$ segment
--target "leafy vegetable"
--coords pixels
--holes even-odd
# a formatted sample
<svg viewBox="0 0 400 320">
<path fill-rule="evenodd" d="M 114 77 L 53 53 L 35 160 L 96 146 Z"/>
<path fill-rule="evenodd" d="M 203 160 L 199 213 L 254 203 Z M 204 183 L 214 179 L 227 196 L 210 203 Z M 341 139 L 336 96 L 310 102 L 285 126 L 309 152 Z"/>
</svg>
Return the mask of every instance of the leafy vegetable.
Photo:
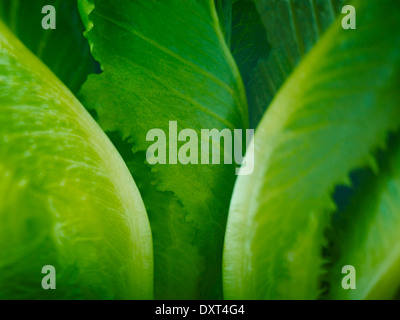
<svg viewBox="0 0 400 320">
<path fill-rule="evenodd" d="M 101 75 L 90 76 L 80 95 L 86 107 L 97 111 L 99 122 L 104 130 L 117 137 L 114 141 L 124 155 L 143 197 L 150 220 L 153 233 L 155 261 L 155 297 L 167 299 L 187 299 L 219 297 L 223 238 L 228 206 L 235 177 L 234 165 L 189 165 L 175 164 L 150 166 L 145 164 L 145 152 L 152 143 L 145 140 L 150 129 L 159 128 L 168 134 L 170 121 L 177 121 L 178 129 L 191 128 L 200 134 L 201 129 L 238 129 L 247 127 L 247 105 L 242 80 L 224 39 L 213 1 L 182 0 L 111 1 L 80 1 L 82 17 L 88 28 L 87 34 L 95 59 L 100 62 L 103 71 Z"/>
<path fill-rule="evenodd" d="M 0 0 L 0 92 L 0 299 L 311 299 L 399 299 L 400 237 L 400 96 L 400 4 L 395 0 L 368 1 L 324 0 L 44 0 Z M 242 129 L 258 127 L 245 160 L 247 170 L 254 163 L 254 173 L 236 178 L 237 164 L 205 164 L 204 159 L 219 150 L 221 163 L 229 137 L 221 140 L 223 129 Z M 343 30 L 341 10 L 346 3 L 356 6 L 357 30 Z M 41 23 L 45 4 L 56 8 L 56 30 L 44 30 Z M 57 290 L 43 290 L 40 284 L 45 282 L 44 265 L 56 267 Z M 355 266 L 354 289 L 346 290 L 346 270 Z M 168 164 L 148 161 L 156 142 L 158 148 L 150 160 L 165 158 Z M 215 129 L 211 143 L 204 129 Z M 151 138 L 155 128 L 167 136 Z M 234 160 L 238 162 L 238 146 L 234 140 Z M 187 145 L 196 141 L 198 152 Z M 181 164 L 183 152 L 190 163 Z M 206 144 L 212 153 L 203 154 Z"/>
<path fill-rule="evenodd" d="M 215 5 L 220 22 L 221 28 L 223 33 L 225 37 L 226 42 L 228 46 L 230 45 L 232 29 L 232 4 L 237 0 L 215 0 Z"/>
<path fill-rule="evenodd" d="M 275 71 L 280 71 L 277 64 L 281 63 L 288 64 L 292 70 L 319 39 L 335 19 L 336 16 L 343 6 L 344 0 L 293 0 L 289 1 L 271 0 L 254 0 L 259 11 L 271 44 L 276 54 L 279 53 L 279 61 L 274 62 Z M 281 85 L 277 82 L 277 86 Z"/>
<path fill-rule="evenodd" d="M 246 89 L 249 105 L 250 126 L 254 129 L 265 110 L 267 106 L 264 106 L 260 109 L 255 109 L 261 106 L 253 100 L 261 97 L 260 92 L 253 92 L 254 77 L 260 72 L 261 62 L 267 60 L 271 51 L 271 47 L 268 41 L 266 32 L 253 0 L 235 0 L 232 7 L 233 15 L 232 22 L 231 50 L 243 78 Z"/>
<path fill-rule="evenodd" d="M 72 92 L 77 93 L 85 80 L 86 82 L 87 75 L 96 71 L 96 65 L 91 55 L 87 41 L 82 35 L 84 28 L 80 19 L 76 1 L 72 0 L 0 0 L 0 16 L 14 34 L 40 59 L 67 85 Z M 42 8 L 47 5 L 53 5 L 56 11 L 56 29 L 43 30 L 41 22 L 45 16 L 42 12 Z"/>
<path fill-rule="evenodd" d="M 304 55 L 308 52 L 334 20 L 344 2 L 343 0 L 296 0 L 292 1 L 270 0 L 235 0 L 233 6 L 232 52 L 239 67 L 245 83 L 249 106 L 250 126 L 256 127 L 273 98 L 288 77 Z"/>
<path fill-rule="evenodd" d="M 0 299 L 116 299 L 152 298 L 153 271 L 151 234 L 144 206 L 136 186 L 121 158 L 106 136 L 65 86 L 0 23 L 0 248 Z M 57 290 L 44 291 L 40 284 L 44 275 L 40 272 L 45 265 L 55 266 L 57 274 Z"/>
<path fill-rule="evenodd" d="M 341 219 L 335 222 L 336 244 L 340 247 L 338 260 L 330 271 L 331 277 L 329 294 L 328 298 L 333 299 L 393 299 L 400 285 L 398 278 L 398 273 L 400 265 L 400 244 L 399 240 L 400 220 L 400 143 L 399 135 L 395 135 L 388 146 L 388 151 L 379 155 L 379 170 L 375 173 L 370 171 L 361 188 L 359 189 L 350 206 L 341 215 Z M 342 268 L 347 265 L 355 266 L 356 273 L 356 290 L 343 290 L 342 285 L 343 276 Z"/>
<path fill-rule="evenodd" d="M 357 168 L 375 164 L 372 152 L 382 145 L 388 133 L 400 127 L 400 114 L 398 93 L 400 70 L 400 47 L 398 2 L 389 0 L 381 1 L 358 1 L 353 4 L 357 7 L 358 25 L 356 32 L 342 30 L 340 19 L 333 25 L 293 72 L 275 98 L 259 126 L 254 139 L 255 148 L 254 175 L 238 177 L 231 205 L 225 242 L 224 263 L 224 298 L 247 299 L 316 299 L 320 294 L 319 278 L 323 271 L 322 248 L 327 245 L 324 230 L 329 226 L 330 214 L 335 206 L 330 196 L 337 184 L 346 183 L 349 172 Z"/>
</svg>

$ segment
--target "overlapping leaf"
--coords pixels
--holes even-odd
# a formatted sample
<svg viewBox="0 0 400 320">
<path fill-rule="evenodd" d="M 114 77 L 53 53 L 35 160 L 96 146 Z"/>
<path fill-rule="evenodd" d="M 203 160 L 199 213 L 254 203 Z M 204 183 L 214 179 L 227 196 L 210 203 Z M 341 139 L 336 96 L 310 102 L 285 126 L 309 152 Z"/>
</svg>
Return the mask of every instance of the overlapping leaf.
<svg viewBox="0 0 400 320">
<path fill-rule="evenodd" d="M 77 93 L 89 73 L 95 72 L 96 68 L 95 62 L 92 58 L 87 41 L 82 35 L 84 28 L 79 16 L 76 0 L 0 0 L 0 17 L 8 26 L 15 35 L 63 81 L 74 93 Z M 45 31 L 42 27 L 42 19 L 46 16 L 42 12 L 42 8 L 47 5 L 53 5 L 56 11 L 56 30 L 49 29 Z"/>
<path fill-rule="evenodd" d="M 396 1 L 387 0 L 383 1 L 357 1 L 358 26 L 356 31 L 346 31 L 342 29 L 340 20 L 336 22 L 298 66 L 277 95 L 262 121 L 255 136 L 255 170 L 253 175 L 240 177 L 236 185 L 230 211 L 225 245 L 224 264 L 224 292 L 226 298 L 263 299 L 316 299 L 320 294 L 319 282 L 323 261 L 321 254 L 322 247 L 326 245 L 324 230 L 329 225 L 330 213 L 335 208 L 330 196 L 336 184 L 345 182 L 350 171 L 374 162 L 371 154 L 385 139 L 388 133 L 400 126 L 400 115 L 398 91 L 400 75 L 400 37 L 397 31 L 399 27 L 399 6 Z"/>
<path fill-rule="evenodd" d="M 232 14 L 227 8 L 230 4 L 226 1 L 218 1 L 221 20 L 224 27 L 228 24 L 227 20 L 232 16 L 231 38 L 229 40 L 232 52 L 239 67 L 245 84 L 249 107 L 250 127 L 255 128 L 275 95 L 302 57 L 308 52 L 334 20 L 344 2 L 343 0 L 234 0 L 232 4 Z"/>
<path fill-rule="evenodd" d="M 225 37 L 226 42 L 229 47 L 230 45 L 232 29 L 232 3 L 236 1 L 234 0 L 215 0 L 215 4 L 217 12 L 219 18 L 222 31 Z"/>
<path fill-rule="evenodd" d="M 339 257 L 330 271 L 329 299 L 393 299 L 400 285 L 399 277 L 400 263 L 400 240 L 399 236 L 400 224 L 400 151 L 399 136 L 395 135 L 388 147 L 388 151 L 379 155 L 379 168 L 374 174 L 371 170 L 363 180 L 363 184 L 347 209 L 334 220 L 335 244 Z M 342 267 L 351 265 L 355 268 L 354 283 L 357 288 L 350 290 L 344 290 L 342 284 L 346 274 L 342 273 Z"/>
<path fill-rule="evenodd" d="M 177 121 L 178 131 L 187 128 L 194 129 L 200 135 L 200 129 L 246 128 L 247 124 L 247 105 L 241 77 L 227 46 L 219 22 L 213 0 L 118 1 L 80 1 L 84 20 L 88 28 L 87 36 L 91 44 L 93 55 L 100 63 L 103 71 L 101 75 L 91 76 L 83 88 L 81 96 L 86 107 L 95 109 L 104 130 L 114 133 L 116 143 L 129 165 L 141 192 L 149 215 L 154 237 L 155 263 L 155 298 L 189 299 L 217 297 L 220 285 L 222 246 L 226 216 L 235 177 L 234 165 L 175 164 L 150 166 L 146 165 L 145 152 L 153 142 L 146 141 L 146 136 L 150 129 L 159 128 L 168 134 L 170 121 Z M 171 138 L 176 140 L 176 133 L 172 133 Z"/>
<path fill-rule="evenodd" d="M 255 128 L 262 115 L 266 111 L 266 106 L 260 109 L 260 103 L 256 103 L 255 99 L 259 99 L 259 97 L 263 97 L 264 93 L 252 91 L 253 84 L 255 75 L 260 71 L 260 65 L 262 61 L 267 61 L 271 51 L 271 46 L 268 41 L 266 31 L 255 5 L 254 1 L 250 0 L 237 0 L 233 2 L 232 13 L 231 50 L 242 76 L 246 89 L 249 106 L 250 127 Z"/>
</svg>

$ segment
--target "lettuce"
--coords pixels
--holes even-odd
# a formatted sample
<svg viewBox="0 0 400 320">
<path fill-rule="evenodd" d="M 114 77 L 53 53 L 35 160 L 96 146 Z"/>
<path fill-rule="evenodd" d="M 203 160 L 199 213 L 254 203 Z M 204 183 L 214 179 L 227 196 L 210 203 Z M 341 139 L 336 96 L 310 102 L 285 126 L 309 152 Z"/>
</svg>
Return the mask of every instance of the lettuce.
<svg viewBox="0 0 400 320">
<path fill-rule="evenodd" d="M 23 46 L 4 25 L 0 22 L 0 248 L 0 299 L 151 299 L 153 290 L 153 262 L 151 233 L 147 216 L 140 194 L 122 159 L 106 136 L 83 107 L 57 77 Z M 44 275 L 41 271 L 47 264 L 56 268 L 56 290 L 45 291 L 40 284 Z"/>
<path fill-rule="evenodd" d="M 47 0 L 1 0 L 0 9 L 0 211 L 0 299 L 393 299 L 399 296 L 400 231 L 400 115 L 398 90 L 400 82 L 400 7 L 397 0 L 364 1 L 330 0 Z M 202 135 L 204 129 L 220 131 L 257 128 L 244 162 L 255 166 L 253 174 L 237 177 L 238 164 L 204 164 L 207 154 L 201 152 L 207 142 Z M 200 152 L 185 148 L 193 163 L 183 164 L 172 155 L 194 137 L 177 138 L 182 129 L 191 129 Z M 58 13 L 56 30 L 41 29 L 42 6 L 53 5 Z M 357 30 L 342 29 L 343 9 L 347 3 L 356 7 Z M 46 266 L 55 266 L 57 290 L 43 290 Z M 226 142 L 215 137 L 211 147 L 225 160 Z M 347 270 L 355 270 L 353 288 L 346 289 Z M 160 163 L 153 163 L 163 149 L 173 151 Z M 154 131 L 166 133 L 168 137 L 152 140 Z M 177 123 L 177 132 L 168 130 Z"/>
<path fill-rule="evenodd" d="M 126 160 L 142 194 L 149 217 L 153 233 L 155 262 L 155 297 L 166 299 L 203 299 L 221 297 L 221 266 L 224 231 L 231 193 L 235 179 L 235 167 L 231 165 L 188 165 L 176 164 L 148 166 L 144 155 L 152 142 L 146 141 L 146 134 L 155 127 L 168 132 L 169 121 L 177 121 L 178 131 L 189 127 L 199 133 L 201 129 L 238 129 L 247 127 L 248 119 L 245 93 L 239 72 L 224 39 L 213 1 L 180 0 L 154 1 L 100 1 L 80 1 L 83 18 L 88 28 L 86 35 L 91 45 L 93 55 L 100 63 L 103 73 L 91 76 L 82 88 L 80 96 L 85 106 L 96 111 L 99 122 L 103 129 L 117 137 L 114 141 Z"/>
<path fill-rule="evenodd" d="M 356 31 L 343 30 L 339 18 L 293 71 L 273 100 L 256 131 L 254 142 L 256 152 L 254 158 L 255 169 L 251 176 L 240 176 L 236 184 L 231 204 L 225 241 L 224 262 L 224 295 L 229 299 L 317 299 L 321 293 L 320 276 L 324 274 L 327 261 L 322 254 L 323 248 L 327 246 L 326 229 L 331 227 L 331 214 L 337 209 L 331 195 L 339 184 L 348 184 L 350 172 L 359 168 L 376 167 L 374 152 L 381 146 L 386 150 L 385 143 L 388 134 L 400 128 L 400 114 L 398 93 L 400 70 L 400 48 L 398 2 L 386 0 L 382 1 L 359 1 L 354 3 L 358 14 L 358 26 Z M 346 264 L 360 265 L 368 250 L 375 250 L 365 243 L 358 246 L 353 242 L 350 249 L 346 247 Z M 391 219 L 385 211 L 378 213 L 373 210 L 365 210 L 364 215 L 370 219 L 372 214 L 376 216 L 375 224 L 380 225 L 379 219 Z M 358 250 L 366 250 L 359 256 L 349 254 Z M 373 266 L 361 264 L 364 269 Z"/>
</svg>

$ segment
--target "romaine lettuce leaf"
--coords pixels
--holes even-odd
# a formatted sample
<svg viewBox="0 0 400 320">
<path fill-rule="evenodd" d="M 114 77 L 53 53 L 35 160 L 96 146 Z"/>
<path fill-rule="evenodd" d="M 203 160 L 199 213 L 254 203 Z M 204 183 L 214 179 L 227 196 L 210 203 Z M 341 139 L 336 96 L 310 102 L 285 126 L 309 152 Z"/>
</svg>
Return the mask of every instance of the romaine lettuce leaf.
<svg viewBox="0 0 400 320">
<path fill-rule="evenodd" d="M 92 1 L 80 1 L 82 18 L 88 29 L 86 33 L 95 59 L 100 62 L 103 73 L 89 77 L 82 90 L 80 97 L 87 108 L 96 110 L 101 127 L 115 137 L 114 141 L 128 164 L 142 194 L 149 216 L 153 233 L 155 257 L 155 297 L 167 299 L 202 299 L 220 297 L 222 248 L 227 212 L 235 178 L 235 165 L 181 164 L 156 165 L 151 167 L 146 163 L 145 154 L 147 149 L 153 142 L 146 141 L 147 132 L 158 127 L 168 134 L 170 121 L 177 121 L 178 130 L 189 128 L 196 130 L 200 138 L 200 129 L 239 129 L 248 127 L 247 103 L 243 84 L 237 67 L 226 43 L 222 32 L 213 0 L 115 1 L 96 0 Z"/>
<path fill-rule="evenodd" d="M 231 205 L 225 242 L 224 263 L 224 294 L 227 299 L 314 299 L 320 295 L 319 279 L 323 271 L 322 249 L 327 243 L 324 233 L 330 222 L 330 214 L 335 208 L 331 195 L 336 185 L 347 182 L 350 171 L 376 163 L 372 153 L 383 144 L 389 132 L 400 127 L 400 113 L 398 91 L 400 79 L 400 34 L 396 31 L 400 28 L 399 2 L 390 0 L 378 1 L 356 1 L 357 17 L 357 30 L 343 30 L 340 19 L 327 31 L 313 49 L 304 58 L 275 97 L 258 128 L 254 138 L 255 156 L 253 160 L 248 155 L 248 161 L 254 161 L 255 169 L 253 175 L 238 177 Z"/>
<path fill-rule="evenodd" d="M 76 94 L 80 89 L 81 85 L 85 82 L 88 74 L 97 71 L 97 66 L 90 53 L 90 49 L 86 40 L 83 36 L 84 27 L 80 19 L 77 4 L 77 0 L 0 0 L 0 18 L 18 38 L 62 80 L 72 92 Z M 42 27 L 42 19 L 47 15 L 42 13 L 42 8 L 47 5 L 53 5 L 56 11 L 56 30 L 49 29 L 45 30 Z"/>
<path fill-rule="evenodd" d="M 363 175 L 362 187 L 358 188 L 349 206 L 334 219 L 333 229 L 335 252 L 338 257 L 329 271 L 330 277 L 328 299 L 353 299 L 357 300 L 368 299 L 393 299 L 400 286 L 399 271 L 400 267 L 400 138 L 399 134 L 392 136 L 386 151 L 378 153 L 378 168 L 374 172 L 370 170 Z M 342 268 L 349 265 L 355 267 L 355 289 L 344 289 L 342 285 L 344 280 L 347 284 L 346 273 L 342 273 Z"/>
<path fill-rule="evenodd" d="M 150 226 L 140 194 L 124 162 L 109 140 L 84 108 L 54 74 L 24 47 L 0 21 L 0 280 L 0 299 L 151 299 L 153 290 L 153 258 Z M 45 265 L 53 265 L 56 270 L 56 290 L 44 290 L 40 284 L 44 275 L 40 272 Z"/>
</svg>

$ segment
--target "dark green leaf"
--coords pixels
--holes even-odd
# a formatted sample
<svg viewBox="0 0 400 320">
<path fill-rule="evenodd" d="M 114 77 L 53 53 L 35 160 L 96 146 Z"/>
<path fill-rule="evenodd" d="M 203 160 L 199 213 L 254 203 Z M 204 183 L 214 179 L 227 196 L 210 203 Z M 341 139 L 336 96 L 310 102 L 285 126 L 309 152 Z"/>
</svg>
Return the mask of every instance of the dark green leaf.
<svg viewBox="0 0 400 320">
<path fill-rule="evenodd" d="M 261 108 L 259 103 L 256 100 L 263 96 L 263 92 L 254 91 L 254 82 L 261 66 L 262 61 L 266 61 L 270 53 L 271 47 L 268 41 L 265 29 L 255 5 L 252 0 L 236 0 L 233 4 L 233 21 L 231 45 L 231 50 L 238 66 L 244 81 L 249 105 L 250 127 L 255 128 L 265 111 L 265 107 Z"/>
<path fill-rule="evenodd" d="M 93 12 L 89 14 L 91 1 L 82 1 L 83 19 L 89 28 L 87 34 L 95 59 L 99 61 L 104 72 L 100 75 L 91 76 L 83 88 L 81 96 L 86 106 L 96 110 L 103 129 L 109 132 L 118 132 L 119 139 L 124 141 L 125 157 L 138 184 L 148 212 L 153 232 L 155 256 L 155 298 L 177 299 L 215 298 L 221 286 L 221 262 L 223 238 L 228 207 L 235 178 L 235 167 L 231 165 L 188 165 L 176 164 L 148 166 L 145 162 L 145 152 L 152 143 L 145 140 L 150 129 L 159 128 L 168 134 L 170 121 L 177 121 L 179 130 L 189 128 L 196 130 L 199 136 L 201 129 L 245 128 L 248 124 L 246 97 L 240 75 L 224 39 L 213 0 L 175 0 L 117 1 L 96 0 Z M 121 141 L 117 145 L 122 150 Z"/>
<path fill-rule="evenodd" d="M 379 168 L 375 172 L 369 171 L 349 206 L 335 219 L 333 232 L 335 236 L 333 240 L 338 252 L 339 257 L 330 271 L 330 288 L 328 298 L 333 299 L 350 299 L 354 300 L 371 299 L 393 299 L 400 285 L 399 271 L 400 267 L 400 241 L 399 237 L 400 223 L 400 142 L 399 135 L 391 138 L 391 143 L 386 147 L 387 151 L 379 154 Z M 347 273 L 342 273 L 342 268 L 347 265 L 354 266 L 356 289 L 344 290 L 342 283 Z"/>
<path fill-rule="evenodd" d="M 217 12 L 219 17 L 221 28 L 228 46 L 230 46 L 232 27 L 232 0 L 215 0 L 215 4 Z"/>
<path fill-rule="evenodd" d="M 78 13 L 76 0 L 0 0 L 0 16 L 14 34 L 18 36 L 23 43 L 55 73 L 74 93 L 78 92 L 81 86 L 86 79 L 88 74 L 95 72 L 96 66 L 94 61 L 91 56 L 88 44 L 86 40 L 83 36 L 84 29 Z M 41 12 L 44 5 L 53 5 L 56 10 L 56 30 L 44 30 L 42 27 L 42 19 L 46 16 Z"/>
<path fill-rule="evenodd" d="M 151 299 L 153 290 L 153 254 L 150 228 L 143 203 L 137 188 L 120 156 L 107 137 L 69 90 L 33 55 L 20 43 L 0 21 L 0 280 L 0 299 Z M 44 275 L 41 271 L 45 265 L 55 266 L 57 278 L 56 290 L 44 290 L 41 285 Z"/>
<path fill-rule="evenodd" d="M 246 160 L 254 162 L 255 167 L 253 175 L 239 177 L 232 200 L 225 243 L 224 268 L 225 298 L 246 299 L 315 299 L 320 295 L 319 279 L 323 271 L 322 248 L 327 245 L 324 233 L 330 222 L 330 214 L 335 208 L 331 195 L 336 185 L 346 182 L 351 171 L 374 163 L 373 151 L 383 144 L 389 132 L 400 128 L 400 113 L 398 89 L 400 85 L 400 8 L 398 0 L 384 0 L 380 1 L 356 1 L 358 24 L 357 30 L 343 30 L 340 19 L 328 30 L 312 50 L 306 55 L 278 93 L 259 126 L 255 136 L 255 159 L 248 155 Z M 300 53 L 295 51 L 290 57 L 295 57 Z M 305 41 L 303 47 L 308 48 Z"/>
</svg>

